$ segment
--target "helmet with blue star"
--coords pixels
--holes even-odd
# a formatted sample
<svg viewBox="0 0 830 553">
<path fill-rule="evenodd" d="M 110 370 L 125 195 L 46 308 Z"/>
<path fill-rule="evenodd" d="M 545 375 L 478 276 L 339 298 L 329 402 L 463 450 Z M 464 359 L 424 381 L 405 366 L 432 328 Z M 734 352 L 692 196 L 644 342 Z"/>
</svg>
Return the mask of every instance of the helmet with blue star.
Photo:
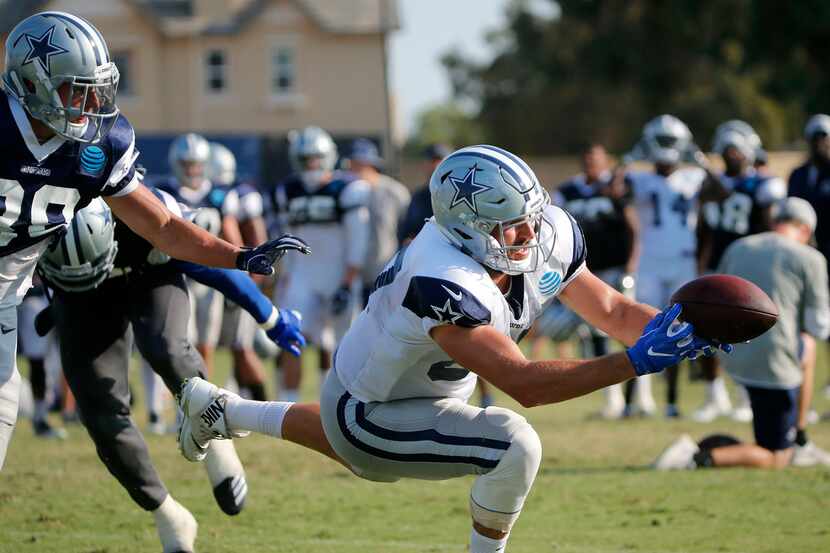
<svg viewBox="0 0 830 553">
<path fill-rule="evenodd" d="M 63 138 L 84 143 L 99 142 L 113 126 L 119 112 L 114 100 L 120 73 L 111 60 L 107 46 L 100 32 L 86 20 L 64 12 L 46 11 L 29 16 L 16 25 L 7 38 L 5 48 L 5 66 L 2 76 L 2 86 L 10 96 L 17 99 L 29 115 Z"/>
<path fill-rule="evenodd" d="M 487 145 L 477 145 L 463 148 L 452 153 L 441 162 L 433 173 L 429 185 L 435 221 L 443 232 L 457 247 L 483 265 L 499 272 L 514 274 L 534 271 L 551 256 L 555 235 L 553 227 L 542 214 L 549 203 L 549 196 L 530 167 L 519 157 L 498 147 Z"/>
</svg>

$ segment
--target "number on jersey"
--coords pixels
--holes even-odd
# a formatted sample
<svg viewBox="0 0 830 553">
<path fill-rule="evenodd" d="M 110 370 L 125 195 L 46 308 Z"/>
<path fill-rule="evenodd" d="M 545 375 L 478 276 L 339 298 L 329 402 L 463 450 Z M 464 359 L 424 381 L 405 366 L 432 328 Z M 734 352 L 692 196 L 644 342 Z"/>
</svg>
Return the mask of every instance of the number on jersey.
<svg viewBox="0 0 830 553">
<path fill-rule="evenodd" d="M 746 235 L 749 231 L 751 214 L 753 205 L 753 201 L 751 197 L 745 194 L 739 192 L 735 192 L 721 203 L 713 202 L 708 202 L 703 206 L 704 216 L 709 227 L 713 229 L 719 229 L 741 235 Z"/>
<path fill-rule="evenodd" d="M 25 190 L 17 180 L 0 179 L 0 247 L 7 245 L 19 235 L 16 227 L 27 226 L 28 237 L 38 238 L 54 230 L 56 226 L 63 225 L 72 218 L 75 208 L 81 197 L 77 189 L 43 185 L 33 192 Z M 31 195 L 31 201 L 27 202 L 27 195 Z"/>
</svg>

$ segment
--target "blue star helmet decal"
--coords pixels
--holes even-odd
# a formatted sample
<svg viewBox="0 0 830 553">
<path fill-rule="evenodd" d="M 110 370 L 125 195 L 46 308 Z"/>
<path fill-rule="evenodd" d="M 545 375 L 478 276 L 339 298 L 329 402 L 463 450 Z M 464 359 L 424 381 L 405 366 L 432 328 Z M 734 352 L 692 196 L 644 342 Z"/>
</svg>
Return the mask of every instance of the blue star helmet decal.
<svg viewBox="0 0 830 553">
<path fill-rule="evenodd" d="M 70 52 L 62 47 L 52 43 L 52 37 L 55 27 L 53 26 L 48 29 L 39 37 L 27 34 L 23 35 L 27 41 L 30 49 L 25 58 L 23 65 L 37 61 L 47 74 L 51 78 L 50 60 L 52 56 Z"/>
<path fill-rule="evenodd" d="M 450 210 L 458 204 L 464 203 L 476 214 L 478 214 L 476 199 L 477 195 L 492 189 L 494 187 L 475 182 L 475 175 L 479 168 L 474 164 L 465 175 L 463 179 L 458 179 L 449 175 L 449 180 L 456 190 L 450 206 Z"/>
</svg>

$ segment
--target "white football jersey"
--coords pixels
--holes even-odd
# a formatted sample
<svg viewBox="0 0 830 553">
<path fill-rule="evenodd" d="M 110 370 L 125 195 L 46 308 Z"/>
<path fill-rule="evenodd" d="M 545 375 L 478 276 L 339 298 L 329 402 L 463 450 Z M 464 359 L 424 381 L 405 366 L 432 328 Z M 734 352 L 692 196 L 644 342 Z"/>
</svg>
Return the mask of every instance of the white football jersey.
<svg viewBox="0 0 830 553">
<path fill-rule="evenodd" d="M 547 206 L 544 217 L 551 225 L 543 225 L 540 240 L 555 241 L 552 256 L 534 272 L 513 276 L 509 292 L 503 295 L 483 266 L 454 246 L 431 218 L 414 240 L 394 257 L 378 277 L 367 306 L 352 325 L 340 344 L 335 357 L 335 370 L 344 387 L 354 396 L 364 402 L 420 397 L 455 397 L 466 401 L 474 390 L 477 376 L 456 363 L 432 339 L 429 332 L 436 325 L 449 324 L 471 327 L 488 324 L 515 341 L 520 340 L 543 310 L 585 267 L 586 250 L 581 230 L 572 217 L 559 207 Z"/>
<path fill-rule="evenodd" d="M 696 249 L 696 236 L 695 231 L 697 222 L 698 198 L 706 174 L 703 169 L 695 167 L 681 167 L 666 177 L 650 172 L 630 172 L 626 177 L 631 186 L 640 222 L 641 252 L 641 262 L 663 261 L 694 256 Z"/>
</svg>

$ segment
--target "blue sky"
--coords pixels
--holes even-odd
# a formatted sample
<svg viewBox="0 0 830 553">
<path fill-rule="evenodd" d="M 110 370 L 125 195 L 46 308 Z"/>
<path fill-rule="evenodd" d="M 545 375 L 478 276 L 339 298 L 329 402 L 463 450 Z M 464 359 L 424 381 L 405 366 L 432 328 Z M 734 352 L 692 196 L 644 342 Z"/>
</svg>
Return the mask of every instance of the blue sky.
<svg viewBox="0 0 830 553">
<path fill-rule="evenodd" d="M 451 97 L 449 81 L 440 61 L 442 55 L 455 47 L 468 54 L 484 60 L 489 59 L 492 54 L 486 47 L 484 36 L 488 29 L 498 28 L 505 18 L 505 9 L 510 0 L 398 0 L 398 7 L 402 26 L 401 30 L 393 34 L 390 40 L 390 85 L 397 104 L 399 121 L 405 133 L 411 131 L 417 112 L 433 103 L 439 103 Z"/>
</svg>

